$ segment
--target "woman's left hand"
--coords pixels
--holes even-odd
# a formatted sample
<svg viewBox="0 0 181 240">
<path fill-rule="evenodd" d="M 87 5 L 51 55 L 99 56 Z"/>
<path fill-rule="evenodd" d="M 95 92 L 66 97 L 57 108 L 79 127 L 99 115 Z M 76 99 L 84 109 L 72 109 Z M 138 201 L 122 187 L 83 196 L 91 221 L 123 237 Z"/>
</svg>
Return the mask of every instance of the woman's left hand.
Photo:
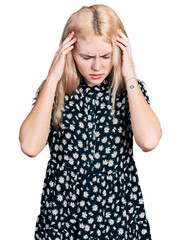
<svg viewBox="0 0 181 240">
<path fill-rule="evenodd" d="M 132 57 L 131 50 L 131 46 L 129 40 L 126 36 L 121 29 L 118 29 L 118 35 L 116 37 L 116 43 L 118 47 L 122 50 L 122 74 L 125 82 L 128 78 L 132 77 L 135 77 L 135 73 L 134 68 Z"/>
</svg>

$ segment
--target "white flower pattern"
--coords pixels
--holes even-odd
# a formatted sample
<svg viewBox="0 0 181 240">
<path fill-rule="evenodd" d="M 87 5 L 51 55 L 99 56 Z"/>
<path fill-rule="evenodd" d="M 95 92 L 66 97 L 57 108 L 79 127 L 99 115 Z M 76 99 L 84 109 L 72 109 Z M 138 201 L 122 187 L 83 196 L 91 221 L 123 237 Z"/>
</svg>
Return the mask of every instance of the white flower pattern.
<svg viewBox="0 0 181 240">
<path fill-rule="evenodd" d="M 37 218 L 36 224 L 35 235 L 35 240 L 80 240 L 84 239 L 95 240 L 103 240 L 107 239 L 112 240 L 151 240 L 150 226 L 145 213 L 143 198 L 139 182 L 136 166 L 133 157 L 133 136 L 130 117 L 128 99 L 126 89 L 122 94 L 116 94 L 115 117 L 111 114 L 112 96 L 109 94 L 110 84 L 107 78 L 103 82 L 93 87 L 89 87 L 83 80 L 72 95 L 65 94 L 65 104 L 62 111 L 64 129 L 53 130 L 52 119 L 51 120 L 50 131 L 48 140 L 51 156 L 47 166 L 46 174 L 43 186 L 40 213 Z M 146 100 L 150 104 L 147 92 L 142 82 L 138 80 L 141 89 Z"/>
</svg>

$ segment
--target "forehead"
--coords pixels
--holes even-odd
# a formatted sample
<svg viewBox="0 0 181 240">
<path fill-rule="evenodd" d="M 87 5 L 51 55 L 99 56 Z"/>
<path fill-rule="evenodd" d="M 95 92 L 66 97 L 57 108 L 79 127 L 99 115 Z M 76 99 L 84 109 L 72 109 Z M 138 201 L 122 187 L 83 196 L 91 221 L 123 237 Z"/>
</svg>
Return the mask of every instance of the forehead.
<svg viewBox="0 0 181 240">
<path fill-rule="evenodd" d="M 104 54 L 110 51 L 112 51 L 112 44 L 110 43 L 105 42 L 101 37 L 94 37 L 91 42 L 81 39 L 77 39 L 76 43 L 76 47 L 77 51 L 82 53 L 89 54 L 98 54 L 96 53 Z"/>
</svg>

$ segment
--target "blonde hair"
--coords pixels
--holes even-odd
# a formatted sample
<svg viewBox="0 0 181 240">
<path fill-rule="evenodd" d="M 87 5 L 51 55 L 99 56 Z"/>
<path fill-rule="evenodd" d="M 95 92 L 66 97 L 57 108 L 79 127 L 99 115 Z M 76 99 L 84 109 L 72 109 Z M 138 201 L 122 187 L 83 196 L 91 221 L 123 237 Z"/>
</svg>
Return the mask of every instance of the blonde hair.
<svg viewBox="0 0 181 240">
<path fill-rule="evenodd" d="M 115 101 L 116 93 L 121 94 L 125 88 L 125 84 L 122 75 L 121 71 L 122 57 L 122 51 L 116 44 L 115 38 L 117 35 L 117 31 L 120 27 L 127 37 L 127 34 L 121 21 L 118 16 L 114 11 L 114 10 L 107 6 L 102 4 L 98 4 L 96 5 L 88 6 L 84 6 L 80 9 L 72 14 L 69 18 L 64 28 L 60 42 L 60 46 L 64 40 L 67 36 L 69 32 L 74 31 L 75 35 L 77 39 L 82 39 L 91 42 L 93 37 L 97 36 L 101 36 L 104 41 L 112 44 L 113 52 L 113 67 L 108 77 L 111 82 L 110 90 L 111 90 L 113 99 L 112 104 L 112 108 L 114 112 L 115 106 Z M 55 99 L 53 107 L 53 124 L 55 129 L 58 129 L 59 126 L 62 127 L 62 109 L 64 106 L 64 100 L 65 94 L 73 94 L 77 88 L 82 78 L 80 73 L 77 68 L 73 58 L 71 50 L 66 56 L 64 70 L 63 74 L 57 85 L 55 96 Z M 40 92 L 44 82 L 43 82 L 38 90 Z"/>
</svg>

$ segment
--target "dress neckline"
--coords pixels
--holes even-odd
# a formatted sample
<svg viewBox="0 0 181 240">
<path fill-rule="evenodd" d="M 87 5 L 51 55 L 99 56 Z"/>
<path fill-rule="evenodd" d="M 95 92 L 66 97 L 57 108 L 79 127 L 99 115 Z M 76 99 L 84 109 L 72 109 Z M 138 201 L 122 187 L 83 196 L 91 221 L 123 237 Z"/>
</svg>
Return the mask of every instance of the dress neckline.
<svg viewBox="0 0 181 240">
<path fill-rule="evenodd" d="M 90 92 L 105 92 L 110 89 L 110 85 L 111 85 L 109 80 L 107 79 L 109 78 L 105 78 L 102 82 L 96 85 L 91 87 L 91 86 L 88 85 L 85 81 L 86 80 L 81 79 L 80 82 L 80 86 L 79 84 L 80 88 L 81 88 L 87 92 L 87 93 Z"/>
</svg>

